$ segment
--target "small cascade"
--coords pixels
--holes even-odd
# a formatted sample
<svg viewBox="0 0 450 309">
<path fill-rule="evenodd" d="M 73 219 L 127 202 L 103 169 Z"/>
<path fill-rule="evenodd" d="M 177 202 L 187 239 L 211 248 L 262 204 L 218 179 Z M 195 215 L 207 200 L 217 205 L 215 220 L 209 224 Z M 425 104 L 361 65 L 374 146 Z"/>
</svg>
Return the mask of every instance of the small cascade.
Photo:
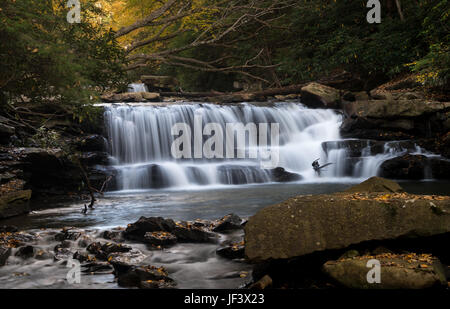
<svg viewBox="0 0 450 309">
<path fill-rule="evenodd" d="M 133 93 L 140 92 L 148 92 L 148 89 L 146 85 L 142 83 L 133 83 L 128 85 L 128 92 L 135 92 Z"/>
<path fill-rule="evenodd" d="M 409 153 L 424 153 L 414 143 L 402 141 L 396 142 L 378 142 L 366 140 L 349 139 L 345 140 L 340 138 L 339 129 L 342 122 L 342 115 L 332 110 L 310 109 L 300 104 L 290 103 L 278 103 L 271 106 L 258 106 L 246 103 L 233 105 L 185 104 L 155 106 L 137 105 L 113 105 L 106 107 L 105 116 L 113 168 L 117 171 L 116 184 L 118 190 L 131 190 L 165 188 L 184 188 L 211 186 L 268 183 L 277 181 L 272 168 L 262 167 L 260 159 L 242 158 L 212 158 L 196 157 L 193 148 L 191 158 L 176 159 L 172 156 L 171 147 L 178 135 L 172 135 L 172 127 L 178 123 L 185 123 L 192 131 L 193 142 L 197 116 L 201 116 L 200 135 L 208 122 L 217 124 L 226 132 L 227 123 L 253 124 L 279 124 L 279 145 L 269 145 L 269 149 L 277 149 L 279 153 L 278 167 L 282 167 L 286 172 L 301 175 L 302 181 L 338 181 L 344 177 L 358 180 L 377 175 L 381 164 L 389 159 Z M 311 163 L 320 157 L 320 164 L 334 163 L 322 170 L 320 177 L 313 171 Z M 269 142 L 272 134 L 270 129 L 265 133 Z M 202 135 L 201 140 L 203 144 L 210 136 Z M 262 152 L 261 145 L 256 145 L 258 153 Z M 233 151 L 237 152 L 236 143 Z M 228 146 L 224 141 L 223 148 Z"/>
</svg>

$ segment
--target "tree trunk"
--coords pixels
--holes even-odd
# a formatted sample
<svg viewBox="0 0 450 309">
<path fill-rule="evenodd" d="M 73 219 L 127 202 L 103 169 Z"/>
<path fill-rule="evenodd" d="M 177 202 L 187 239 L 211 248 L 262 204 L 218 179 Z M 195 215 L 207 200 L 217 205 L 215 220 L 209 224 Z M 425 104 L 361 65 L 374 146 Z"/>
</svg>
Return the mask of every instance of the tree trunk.
<svg viewBox="0 0 450 309">
<path fill-rule="evenodd" d="M 402 11 L 401 4 L 400 0 L 395 0 L 398 12 L 399 15 L 402 22 L 404 21 L 404 16 Z"/>
</svg>

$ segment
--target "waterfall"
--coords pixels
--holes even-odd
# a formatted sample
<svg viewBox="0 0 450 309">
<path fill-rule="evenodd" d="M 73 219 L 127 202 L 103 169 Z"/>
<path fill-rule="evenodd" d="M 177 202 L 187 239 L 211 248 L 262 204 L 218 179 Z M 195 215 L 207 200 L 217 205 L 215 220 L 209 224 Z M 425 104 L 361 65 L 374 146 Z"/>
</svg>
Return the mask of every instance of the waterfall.
<svg viewBox="0 0 450 309">
<path fill-rule="evenodd" d="M 148 92 L 148 89 L 146 85 L 142 83 L 133 83 L 128 85 L 128 92 Z"/>
<path fill-rule="evenodd" d="M 276 147 L 279 152 L 279 166 L 289 172 L 301 175 L 304 181 L 339 181 L 344 177 L 359 179 L 377 175 L 378 168 L 384 161 L 407 152 L 422 151 L 401 142 L 386 143 L 381 147 L 371 141 L 340 139 L 339 128 L 342 122 L 342 115 L 333 110 L 310 109 L 300 104 L 290 103 L 279 103 L 269 106 L 258 106 L 245 103 L 234 105 L 197 104 L 196 103 L 169 105 L 112 105 L 106 107 L 105 118 L 113 166 L 117 173 L 116 181 L 118 190 L 128 190 L 158 188 L 186 188 L 198 186 L 210 186 L 267 183 L 276 181 L 271 169 L 262 168 L 258 159 L 243 158 L 239 159 L 213 158 L 188 158 L 176 159 L 172 156 L 171 149 L 172 144 L 177 137 L 171 134 L 172 127 L 177 123 L 185 123 L 190 127 L 194 127 L 195 117 L 201 115 L 203 120 L 203 128 L 206 123 L 218 123 L 224 130 L 228 123 L 256 124 L 269 123 L 279 123 L 279 144 L 268 147 Z M 333 164 L 323 169 L 319 178 L 312 168 L 311 163 L 319 157 L 321 165 L 329 162 Z M 202 136 L 203 143 L 209 136 Z M 355 154 L 354 149 L 359 149 Z"/>
</svg>

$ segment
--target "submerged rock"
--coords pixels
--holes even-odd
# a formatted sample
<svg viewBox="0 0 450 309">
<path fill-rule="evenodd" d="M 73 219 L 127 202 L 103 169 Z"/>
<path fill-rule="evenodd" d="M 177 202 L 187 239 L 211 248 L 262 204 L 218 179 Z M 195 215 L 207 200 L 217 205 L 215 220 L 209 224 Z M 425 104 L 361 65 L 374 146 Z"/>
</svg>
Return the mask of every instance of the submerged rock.
<svg viewBox="0 0 450 309">
<path fill-rule="evenodd" d="M 419 255 L 411 253 L 401 255 L 387 254 L 349 258 L 326 262 L 323 266 L 323 271 L 329 276 L 340 284 L 348 288 L 365 289 L 422 289 L 446 285 L 446 280 L 444 270 L 438 259 L 426 254 Z M 369 261 L 374 259 L 380 263 L 380 272 L 379 283 L 375 282 L 369 283 L 367 279 L 368 273 L 374 266 L 370 263 L 367 267 Z"/>
<path fill-rule="evenodd" d="M 121 244 L 107 243 L 94 242 L 88 246 L 86 250 L 91 253 L 95 255 L 98 259 L 106 260 L 107 259 L 109 254 L 114 253 L 128 252 L 132 250 L 133 249 L 129 246 Z"/>
<path fill-rule="evenodd" d="M 166 285 L 174 285 L 174 280 L 168 276 L 168 274 L 163 267 L 158 268 L 153 266 L 140 266 L 138 267 L 132 267 L 124 273 L 118 275 L 118 282 L 119 286 L 126 287 L 149 287 L 149 285 L 143 284 L 141 283 L 146 282 L 149 284 L 155 282 L 159 282 Z"/>
<path fill-rule="evenodd" d="M 411 195 L 404 193 L 391 193 L 402 189 L 398 186 L 390 184 L 387 193 L 384 184 L 381 189 L 386 192 L 370 193 L 371 188 L 359 193 L 351 189 L 346 192 L 329 195 L 299 196 L 291 198 L 281 203 L 265 208 L 249 219 L 245 227 L 245 255 L 252 262 L 260 262 L 275 259 L 286 259 L 301 256 L 318 251 L 343 248 L 366 241 L 397 239 L 403 237 L 420 237 L 431 236 L 450 232 L 450 197 L 444 196 L 429 196 Z"/>
<path fill-rule="evenodd" d="M 217 249 L 216 252 L 219 256 L 229 259 L 243 259 L 245 256 L 245 246 L 243 241 L 239 243 L 233 243 L 227 246 L 222 247 Z"/>
<path fill-rule="evenodd" d="M 16 253 L 15 252 L 15 256 L 22 257 L 20 258 L 27 259 L 33 257 L 35 251 L 33 246 L 29 245 L 21 247 L 20 247 Z"/>
<path fill-rule="evenodd" d="M 11 254 L 11 248 L 0 245 L 0 266 L 4 266 L 5 265 L 7 260 Z"/>
<path fill-rule="evenodd" d="M 275 182 L 290 182 L 302 180 L 303 178 L 301 175 L 294 173 L 289 172 L 285 170 L 285 169 L 281 167 L 277 167 L 277 168 L 271 170 L 272 177 Z"/>
</svg>

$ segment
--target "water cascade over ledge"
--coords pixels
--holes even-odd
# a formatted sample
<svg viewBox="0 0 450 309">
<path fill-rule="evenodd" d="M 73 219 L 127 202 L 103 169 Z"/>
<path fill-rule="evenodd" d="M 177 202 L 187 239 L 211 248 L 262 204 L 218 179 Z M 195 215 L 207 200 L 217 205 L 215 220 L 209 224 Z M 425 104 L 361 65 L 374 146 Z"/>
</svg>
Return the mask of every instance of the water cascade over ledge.
<svg viewBox="0 0 450 309">
<path fill-rule="evenodd" d="M 116 184 L 118 190 L 133 190 L 159 188 L 178 188 L 183 189 L 194 187 L 268 183 L 278 181 L 274 176 L 273 169 L 263 168 L 259 159 L 193 158 L 174 159 L 171 152 L 172 143 L 179 136 L 170 134 L 175 123 L 184 123 L 194 129 L 195 116 L 201 115 L 203 127 L 208 123 L 218 123 L 225 133 L 227 123 L 279 124 L 279 159 L 277 167 L 283 167 L 285 171 L 301 175 L 302 181 L 338 181 L 344 177 L 352 178 L 356 181 L 377 175 L 380 165 L 387 160 L 408 153 L 424 153 L 417 145 L 406 142 L 389 142 L 380 144 L 364 140 L 344 140 L 340 138 L 339 129 L 343 116 L 334 110 L 310 109 L 300 104 L 290 103 L 279 103 L 268 106 L 258 106 L 246 103 L 234 105 L 193 104 L 153 105 L 113 105 L 106 107 L 105 119 L 110 147 L 112 166 L 117 171 Z M 320 177 L 312 169 L 311 163 L 320 157 L 320 164 L 334 163 L 322 170 Z M 269 129 L 267 140 L 271 140 Z M 202 136 L 204 142 L 209 136 Z"/>
</svg>

